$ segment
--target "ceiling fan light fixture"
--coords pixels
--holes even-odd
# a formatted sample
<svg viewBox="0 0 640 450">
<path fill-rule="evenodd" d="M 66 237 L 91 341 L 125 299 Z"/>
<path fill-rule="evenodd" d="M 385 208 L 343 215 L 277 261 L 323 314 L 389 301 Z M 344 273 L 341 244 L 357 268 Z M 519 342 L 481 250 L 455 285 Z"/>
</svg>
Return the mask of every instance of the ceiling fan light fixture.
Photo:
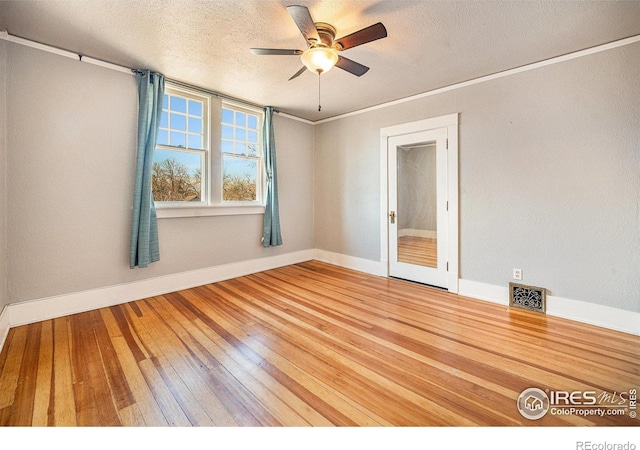
<svg viewBox="0 0 640 450">
<path fill-rule="evenodd" d="M 313 73 L 326 73 L 337 63 L 339 58 L 336 51 L 334 49 L 327 47 L 311 47 L 302 53 L 301 58 L 303 64 Z"/>
</svg>

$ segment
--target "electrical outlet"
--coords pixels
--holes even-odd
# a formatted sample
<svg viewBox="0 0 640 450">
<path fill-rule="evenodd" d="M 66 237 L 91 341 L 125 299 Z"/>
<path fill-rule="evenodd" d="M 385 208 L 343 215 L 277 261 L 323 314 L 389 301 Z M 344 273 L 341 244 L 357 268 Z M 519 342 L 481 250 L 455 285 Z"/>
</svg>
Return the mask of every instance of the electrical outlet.
<svg viewBox="0 0 640 450">
<path fill-rule="evenodd" d="M 514 268 L 513 271 L 513 278 L 516 280 L 522 280 L 522 269 Z"/>
</svg>

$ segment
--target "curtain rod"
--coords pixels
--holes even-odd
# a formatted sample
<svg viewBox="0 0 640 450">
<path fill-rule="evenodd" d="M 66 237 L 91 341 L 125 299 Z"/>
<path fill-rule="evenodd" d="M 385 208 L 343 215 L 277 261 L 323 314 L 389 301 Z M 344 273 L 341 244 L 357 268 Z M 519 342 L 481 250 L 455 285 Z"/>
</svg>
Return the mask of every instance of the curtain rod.
<svg viewBox="0 0 640 450">
<path fill-rule="evenodd" d="M 166 81 L 177 86 L 198 91 L 204 93 L 223 99 L 231 101 L 255 108 L 263 109 L 264 106 L 223 94 L 219 92 L 204 88 L 184 82 L 175 79 L 165 78 Z M 133 72 L 137 72 L 137 69 L 132 69 Z M 274 109 L 275 114 L 280 112 Z"/>
<path fill-rule="evenodd" d="M 37 49 L 69 58 L 117 71 L 134 75 L 138 72 L 142 72 L 142 70 L 129 68 L 113 63 L 74 52 L 68 50 L 9 34 L 6 30 L 0 30 L 0 39 L 21 45 Z M 179 86 L 196 90 L 224 99 L 256 108 L 264 109 L 264 106 L 230 96 L 214 91 L 173 79 L 166 78 L 166 81 Z M 281 112 L 274 109 L 275 114 Z"/>
</svg>

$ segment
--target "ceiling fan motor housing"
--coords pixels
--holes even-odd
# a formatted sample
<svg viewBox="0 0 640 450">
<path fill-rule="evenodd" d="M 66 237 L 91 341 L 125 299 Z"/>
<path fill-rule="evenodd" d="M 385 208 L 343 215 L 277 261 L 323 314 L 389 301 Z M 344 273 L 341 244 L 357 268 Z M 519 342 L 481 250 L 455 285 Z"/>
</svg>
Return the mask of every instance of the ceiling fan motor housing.
<svg viewBox="0 0 640 450">
<path fill-rule="evenodd" d="M 313 46 L 321 46 L 332 47 L 335 37 L 336 33 L 336 29 L 331 25 L 327 23 L 321 22 L 314 22 L 317 29 L 318 35 L 320 38 L 320 42 L 311 42 L 310 44 Z"/>
</svg>

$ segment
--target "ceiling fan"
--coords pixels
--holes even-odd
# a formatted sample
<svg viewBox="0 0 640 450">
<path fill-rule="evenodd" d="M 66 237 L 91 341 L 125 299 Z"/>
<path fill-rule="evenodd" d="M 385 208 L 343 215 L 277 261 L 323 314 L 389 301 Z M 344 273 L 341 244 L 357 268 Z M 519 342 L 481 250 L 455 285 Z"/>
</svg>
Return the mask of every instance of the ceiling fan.
<svg viewBox="0 0 640 450">
<path fill-rule="evenodd" d="M 370 68 L 342 56 L 338 52 L 386 37 L 388 32 L 382 23 L 377 23 L 335 40 L 336 30 L 332 25 L 322 22 L 314 22 L 307 6 L 291 5 L 286 8 L 308 44 L 306 50 L 288 49 L 251 48 L 250 51 L 255 55 L 291 55 L 300 56 L 304 66 L 289 79 L 289 81 L 299 76 L 307 69 L 319 75 L 328 72 L 334 65 L 358 77 L 364 75 Z"/>
</svg>

